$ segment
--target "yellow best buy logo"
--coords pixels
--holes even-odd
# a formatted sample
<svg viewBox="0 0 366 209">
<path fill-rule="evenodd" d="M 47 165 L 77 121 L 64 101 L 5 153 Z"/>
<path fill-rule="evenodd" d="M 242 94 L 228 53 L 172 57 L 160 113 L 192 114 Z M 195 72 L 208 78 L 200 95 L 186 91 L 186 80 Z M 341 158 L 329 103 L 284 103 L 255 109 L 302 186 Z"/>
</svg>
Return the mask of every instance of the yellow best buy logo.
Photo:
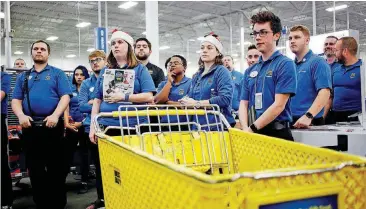
<svg viewBox="0 0 366 209">
<path fill-rule="evenodd" d="M 355 78 L 356 74 L 355 73 L 351 73 L 350 78 Z"/>
<path fill-rule="evenodd" d="M 271 71 L 273 70 L 269 70 L 268 72 L 267 70 L 266 76 L 271 77 L 272 77 L 273 72 Z"/>
<path fill-rule="evenodd" d="M 184 95 L 184 89 L 180 89 L 179 91 L 179 95 Z"/>
</svg>

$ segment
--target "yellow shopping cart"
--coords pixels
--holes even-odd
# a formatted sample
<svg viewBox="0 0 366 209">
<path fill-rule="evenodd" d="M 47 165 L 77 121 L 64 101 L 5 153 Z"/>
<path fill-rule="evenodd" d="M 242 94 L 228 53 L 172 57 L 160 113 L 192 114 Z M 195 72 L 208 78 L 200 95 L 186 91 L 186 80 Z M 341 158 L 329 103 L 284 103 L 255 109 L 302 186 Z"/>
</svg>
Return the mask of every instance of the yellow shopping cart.
<svg viewBox="0 0 366 209">
<path fill-rule="evenodd" d="M 118 111 L 111 113 L 100 113 L 93 121 L 97 131 L 106 209 L 113 209 L 125 208 L 132 209 L 244 209 L 366 209 L 366 159 L 360 157 L 256 134 L 247 133 L 240 130 L 231 128 L 217 106 L 213 105 L 205 106 L 200 109 L 179 108 L 167 105 L 155 106 L 146 105 L 142 111 L 140 106 L 128 106 L 130 111 Z M 119 117 L 120 122 L 131 117 L 159 116 L 170 115 L 190 117 L 214 117 L 216 121 L 210 124 L 202 125 L 195 122 L 180 123 L 188 126 L 188 130 L 182 131 L 171 131 L 171 126 L 179 124 L 137 124 L 134 128 L 122 127 L 109 127 L 104 131 L 99 129 L 98 117 Z M 109 136 L 104 133 L 110 128 L 121 129 L 121 136 Z M 150 126 L 149 131 L 143 133 L 139 131 L 142 126 Z M 133 135 L 128 134 L 132 129 L 137 132 Z"/>
</svg>

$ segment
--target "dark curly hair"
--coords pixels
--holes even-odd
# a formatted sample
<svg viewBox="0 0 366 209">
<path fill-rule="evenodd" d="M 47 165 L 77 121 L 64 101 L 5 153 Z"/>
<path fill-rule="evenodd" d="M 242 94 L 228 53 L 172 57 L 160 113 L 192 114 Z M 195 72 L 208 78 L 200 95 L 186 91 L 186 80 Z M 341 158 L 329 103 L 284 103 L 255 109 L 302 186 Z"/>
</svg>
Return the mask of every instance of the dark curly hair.
<svg viewBox="0 0 366 209">
<path fill-rule="evenodd" d="M 275 34 L 279 33 L 281 38 L 281 34 L 282 26 L 280 18 L 273 13 L 269 11 L 261 11 L 251 17 L 251 21 L 250 21 L 253 27 L 254 27 L 255 24 L 258 23 L 262 24 L 268 22 L 270 23 L 271 30 L 273 31 L 273 34 Z M 279 40 L 276 41 L 276 47 L 278 44 Z"/>
</svg>

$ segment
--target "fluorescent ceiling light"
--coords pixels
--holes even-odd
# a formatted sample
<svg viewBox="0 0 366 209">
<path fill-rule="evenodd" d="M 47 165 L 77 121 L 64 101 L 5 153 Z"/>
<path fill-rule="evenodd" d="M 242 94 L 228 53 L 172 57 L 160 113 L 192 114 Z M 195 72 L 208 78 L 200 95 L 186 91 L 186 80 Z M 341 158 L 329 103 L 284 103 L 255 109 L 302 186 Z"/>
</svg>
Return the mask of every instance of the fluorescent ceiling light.
<svg viewBox="0 0 366 209">
<path fill-rule="evenodd" d="M 132 1 L 128 1 L 118 6 L 118 8 L 127 9 L 131 8 L 132 7 L 137 5 L 138 3 L 139 2 Z"/>
<path fill-rule="evenodd" d="M 88 48 L 87 51 L 90 52 L 94 51 L 96 49 L 94 48 Z"/>
<path fill-rule="evenodd" d="M 277 47 L 277 51 L 278 50 L 286 49 L 286 47 Z"/>
<path fill-rule="evenodd" d="M 197 50 L 196 53 L 200 53 L 201 51 L 202 50 Z"/>
<path fill-rule="evenodd" d="M 77 56 L 74 54 L 70 54 L 65 57 L 67 58 L 73 58 Z"/>
<path fill-rule="evenodd" d="M 20 55 L 24 53 L 21 51 L 15 51 L 14 54 L 16 55 Z"/>
<path fill-rule="evenodd" d="M 3 12 L 0 12 L 0 18 L 4 18 L 5 16 Z"/>
<path fill-rule="evenodd" d="M 197 40 L 201 41 L 205 39 L 204 37 L 198 37 Z"/>
<path fill-rule="evenodd" d="M 189 64 L 191 64 L 191 62 L 186 63 Z"/>
<path fill-rule="evenodd" d="M 366 22 L 366 19 L 365 20 Z"/>
<path fill-rule="evenodd" d="M 49 37 L 45 40 L 54 41 L 58 39 L 58 37 L 56 36 L 51 36 Z"/>
<path fill-rule="evenodd" d="M 238 54 L 232 54 L 233 57 L 238 57 L 240 55 Z"/>
<path fill-rule="evenodd" d="M 158 48 L 160 49 L 158 50 L 163 50 L 168 49 L 171 47 L 169 46 L 162 46 Z"/>
<path fill-rule="evenodd" d="M 339 6 L 327 8 L 326 11 L 331 12 L 339 10 L 344 9 L 348 7 L 348 5 L 339 5 Z"/>
<path fill-rule="evenodd" d="M 189 39 L 190 42 L 195 42 L 195 39 Z"/>
<path fill-rule="evenodd" d="M 88 22 L 83 22 L 79 23 L 75 26 L 81 28 L 91 25 L 90 24 L 92 23 Z"/>
<path fill-rule="evenodd" d="M 144 35 L 146 35 L 146 31 L 145 31 L 141 33 Z"/>
<path fill-rule="evenodd" d="M 249 45 L 253 43 L 247 41 L 246 41 L 245 40 L 244 45 Z M 240 42 L 236 44 L 238 45 L 239 46 L 240 46 Z"/>
</svg>

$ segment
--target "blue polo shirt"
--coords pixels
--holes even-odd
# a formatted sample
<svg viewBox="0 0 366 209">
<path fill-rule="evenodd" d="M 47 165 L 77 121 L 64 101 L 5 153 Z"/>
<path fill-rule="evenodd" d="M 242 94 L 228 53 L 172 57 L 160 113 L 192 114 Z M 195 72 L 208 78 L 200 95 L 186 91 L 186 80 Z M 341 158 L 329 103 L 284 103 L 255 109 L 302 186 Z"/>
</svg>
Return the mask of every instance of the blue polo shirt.
<svg viewBox="0 0 366 209">
<path fill-rule="evenodd" d="M 263 93 L 262 109 L 256 109 L 256 117 L 258 118 L 275 102 L 275 94 L 290 94 L 292 96 L 296 95 L 297 84 L 296 67 L 293 61 L 287 57 L 283 55 L 277 50 L 271 56 L 267 61 L 263 61 L 262 56 L 260 57 L 259 62 L 255 64 L 246 70 L 242 83 L 241 100 L 245 100 L 249 101 L 249 107 L 255 104 L 255 93 Z M 285 108 L 275 120 L 282 121 L 292 122 L 292 116 L 290 107 L 291 97 L 286 104 Z M 255 83 L 257 83 L 257 87 L 255 92 Z"/>
<path fill-rule="evenodd" d="M 94 73 L 92 76 L 87 79 L 83 81 L 80 88 L 79 97 L 79 104 L 80 112 L 85 114 L 85 120 L 83 121 L 83 125 L 85 128 L 85 132 L 89 133 L 90 131 L 91 117 L 92 105 L 87 102 L 96 98 L 96 87 L 97 79 Z"/>
<path fill-rule="evenodd" d="M 196 74 L 192 77 L 192 82 L 188 96 L 195 100 L 209 100 L 209 103 L 219 105 L 221 113 L 225 116 L 229 123 L 233 123 L 236 121 L 231 114 L 231 107 L 233 95 L 233 82 L 230 73 L 227 68 L 222 65 L 213 65 L 208 73 L 202 76 L 204 69 L 200 68 Z M 192 120 L 197 122 L 202 125 L 206 125 L 208 124 L 215 123 L 215 117 L 212 115 L 208 115 L 208 122 L 205 116 L 198 116 L 198 122 L 195 115 Z M 216 130 L 216 126 L 210 126 L 211 130 Z"/>
<path fill-rule="evenodd" d="M 172 86 L 169 93 L 168 98 L 171 101 L 177 101 L 185 96 L 188 92 L 191 85 L 192 79 L 188 78 L 189 77 L 184 76 L 180 83 L 172 83 Z M 167 82 L 167 80 L 165 80 L 160 83 L 157 91 L 160 92 L 166 84 Z M 170 115 L 169 120 L 172 123 L 176 123 L 178 122 L 178 118 L 175 116 L 171 116 Z M 185 122 L 187 121 L 187 117 L 185 116 L 179 116 L 179 122 Z M 166 123 L 168 122 L 168 116 L 165 116 L 161 117 L 161 122 Z"/>
<path fill-rule="evenodd" d="M 150 92 L 154 92 L 156 91 L 154 83 L 151 76 L 146 67 L 139 63 L 134 69 L 135 73 L 134 94 L 145 93 Z M 107 112 L 118 111 L 118 107 L 123 104 L 119 103 L 109 103 L 102 101 L 100 108 L 100 112 Z M 105 69 L 100 72 L 100 76 L 98 77 L 96 86 L 97 86 L 96 98 L 103 100 L 103 76 Z M 100 124 L 107 126 L 120 126 L 119 118 L 100 118 Z M 134 127 L 137 123 L 137 117 L 129 117 L 129 126 Z M 147 122 L 147 117 L 140 117 L 139 123 L 143 123 Z M 127 122 L 126 118 L 123 118 L 122 125 L 127 127 Z M 120 69 L 127 69 L 128 65 L 126 65 Z M 129 109 L 130 111 L 134 110 L 133 108 Z M 132 105 L 136 105 L 139 103 L 135 103 Z M 125 103 L 124 105 L 129 105 Z M 124 109 L 120 109 L 123 111 Z M 145 104 L 147 103 L 142 103 Z"/>
<path fill-rule="evenodd" d="M 38 72 L 34 70 L 34 67 L 30 69 L 30 74 L 28 78 L 28 84 L 30 103 L 32 109 L 34 113 L 33 119 L 40 120 L 45 118 L 53 113 L 57 106 L 59 102 L 61 97 L 65 95 L 70 95 L 72 98 L 72 93 L 71 89 L 70 84 L 65 74 L 61 69 L 54 67 L 48 64 L 42 71 Z M 22 72 L 17 78 L 16 83 L 13 94 L 13 99 L 22 100 L 23 113 L 29 116 L 32 114 L 31 113 L 28 107 L 26 93 L 24 87 L 24 83 L 26 72 Z"/>
<path fill-rule="evenodd" d="M 5 95 L 4 99 L 1 102 L 1 114 L 3 114 L 7 115 L 8 103 L 8 95 L 10 91 L 11 85 L 10 87 L 11 81 L 11 77 L 8 73 L 4 72 L 1 72 L 1 92 L 2 90 L 5 94 Z"/>
<path fill-rule="evenodd" d="M 338 62 L 333 62 L 333 63 L 329 65 L 331 69 L 331 75 L 333 73 L 335 69 L 342 65 L 343 64 L 341 64 Z"/>
<path fill-rule="evenodd" d="M 296 69 L 297 73 L 297 92 L 295 96 L 291 100 L 291 109 L 293 117 L 300 117 L 306 113 L 313 103 L 318 94 L 318 92 L 322 89 L 328 88 L 331 89 L 331 71 L 330 67 L 326 61 L 322 58 L 316 55 L 310 50 L 304 57 L 300 62 L 295 58 Z M 321 118 L 324 112 L 324 108 L 314 117 L 317 118 Z"/>
<path fill-rule="evenodd" d="M 361 111 L 361 89 L 360 66 L 362 65 L 362 61 L 360 58 L 354 65 L 348 66 L 342 65 L 335 69 L 332 76 L 333 82 L 333 102 L 332 109 L 335 111 Z"/>
<path fill-rule="evenodd" d="M 79 103 L 79 91 L 78 93 L 76 85 L 70 84 L 72 87 L 72 92 L 73 96 L 70 101 L 69 105 L 69 109 L 70 115 L 72 118 L 74 122 L 81 122 L 84 118 L 83 114 L 80 112 Z"/>
<path fill-rule="evenodd" d="M 235 70 L 232 70 L 231 73 L 231 77 L 233 81 L 234 87 L 234 92 L 232 102 L 232 109 L 236 111 L 238 111 L 240 102 L 240 96 L 241 86 L 241 82 L 243 78 L 243 74 Z"/>
</svg>

